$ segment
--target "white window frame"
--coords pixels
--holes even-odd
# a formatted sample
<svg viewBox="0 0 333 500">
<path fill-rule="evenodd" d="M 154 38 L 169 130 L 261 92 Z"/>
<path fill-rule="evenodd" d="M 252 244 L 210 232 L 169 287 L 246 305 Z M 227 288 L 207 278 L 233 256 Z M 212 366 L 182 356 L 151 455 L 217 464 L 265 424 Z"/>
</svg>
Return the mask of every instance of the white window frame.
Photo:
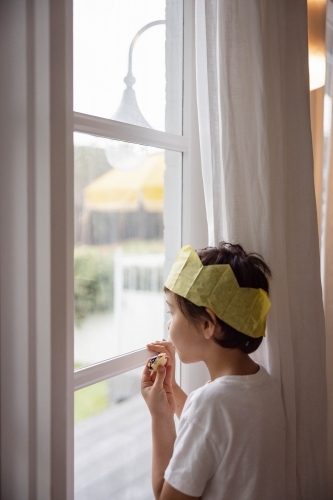
<svg viewBox="0 0 333 500">
<path fill-rule="evenodd" d="M 0 175 L 1 349 L 1 498 L 26 498 L 30 500 L 72 500 L 74 489 L 74 460 L 73 395 L 75 384 L 79 387 L 105 377 L 111 368 L 107 362 L 73 376 L 74 343 L 73 338 L 73 178 L 73 125 L 88 133 L 89 118 L 72 112 L 72 84 L 73 78 L 72 45 L 73 18 L 71 0 L 2 0 L 0 11 L 1 63 L 0 84 L 5 91 L 1 121 Z M 152 130 L 149 139 L 151 145 L 183 152 L 183 199 L 181 244 L 188 243 L 200 248 L 207 245 L 207 231 L 202 187 L 195 91 L 194 40 L 194 0 L 184 0 L 184 76 L 183 137 L 165 134 Z M 199 366 L 182 367 L 182 385 L 187 392 L 199 385 L 204 377 Z M 122 357 L 111 360 L 113 373 L 141 364 L 148 354 L 143 350 L 127 355 L 126 368 Z M 134 143 L 133 133 L 147 144 L 146 130 L 135 130 L 132 125 L 114 124 L 112 135 L 123 140 L 125 131 L 127 139 Z M 93 125 L 104 128 L 103 119 L 98 119 Z"/>
<path fill-rule="evenodd" d="M 167 156 L 174 152 L 183 154 L 187 152 L 188 148 L 187 138 L 185 136 L 152 129 L 145 128 L 135 125 L 95 116 L 74 112 L 73 131 L 114 140 L 155 147 L 166 151 Z M 134 369 L 143 365 L 149 355 L 148 349 L 142 349 L 128 353 L 76 370 L 74 374 L 74 390 L 76 390 Z M 166 194 L 170 190 L 173 197 L 172 203 L 165 201 L 164 216 L 170 221 L 179 221 L 171 226 L 176 229 L 176 234 L 172 234 L 173 243 L 172 247 L 179 249 L 181 242 L 181 199 L 182 159 L 178 154 L 173 166 L 168 170 L 164 188 Z M 177 102 L 181 102 L 180 95 L 182 91 L 181 81 L 182 75 L 182 59 L 176 51 L 174 44 L 170 50 L 176 52 L 175 65 L 173 75 L 178 81 L 170 82 L 167 92 Z M 167 118 L 172 121 L 173 129 L 182 132 L 181 114 L 176 109 L 174 115 Z M 170 250 L 170 245 L 166 245 L 165 265 L 166 269 L 174 256 Z M 175 21 L 182 29 L 183 19 L 174 16 Z M 169 225 L 165 218 L 166 227 L 165 233 L 170 234 Z M 178 9 L 182 1 L 177 0 L 174 5 Z M 176 190 L 173 186 L 179 186 Z"/>
<path fill-rule="evenodd" d="M 183 102 L 183 136 L 140 127 L 130 124 L 74 112 L 74 131 L 102 137 L 175 151 L 183 153 L 183 206 L 182 215 L 178 212 L 180 207 L 176 206 L 168 207 L 168 210 L 173 210 L 172 217 L 181 219 L 181 236 L 175 247 L 179 248 L 183 243 L 200 242 L 196 247 L 205 246 L 207 239 L 205 228 L 206 223 L 203 197 L 198 201 L 198 192 L 201 188 L 200 153 L 198 146 L 198 140 L 192 140 L 191 144 L 196 144 L 196 149 L 189 150 L 188 145 L 194 134 L 198 138 L 198 127 L 194 115 L 196 116 L 195 95 L 195 68 L 193 63 L 194 59 L 194 21 L 193 3 L 185 2 L 184 7 L 184 45 L 184 59 L 187 63 L 184 69 L 184 93 L 186 97 Z M 119 356 L 74 371 L 74 390 L 80 389 L 123 373 L 143 365 L 149 355 L 148 349 L 142 349 Z M 181 374 L 181 384 L 188 391 L 192 390 L 198 386 L 196 374 L 202 375 L 199 369 L 190 370 L 186 367 L 182 367 Z M 194 192 L 196 201 L 196 213 L 191 209 Z M 198 218 L 201 223 L 199 227 L 204 229 L 201 235 L 198 230 Z M 167 260 L 172 261 L 168 255 Z"/>
<path fill-rule="evenodd" d="M 153 146 L 165 150 L 171 150 L 185 154 L 188 150 L 188 142 L 186 137 L 151 129 L 147 129 L 134 125 L 113 120 L 96 117 L 75 112 L 74 115 L 74 132 L 79 132 L 91 135 L 149 146 Z M 143 365 L 149 356 L 148 349 L 141 349 L 136 351 L 127 353 L 74 371 L 74 391 L 139 367 Z M 181 215 L 176 211 L 181 209 L 179 206 L 169 207 L 174 210 L 174 218 Z M 178 247 L 182 243 L 179 240 Z"/>
</svg>

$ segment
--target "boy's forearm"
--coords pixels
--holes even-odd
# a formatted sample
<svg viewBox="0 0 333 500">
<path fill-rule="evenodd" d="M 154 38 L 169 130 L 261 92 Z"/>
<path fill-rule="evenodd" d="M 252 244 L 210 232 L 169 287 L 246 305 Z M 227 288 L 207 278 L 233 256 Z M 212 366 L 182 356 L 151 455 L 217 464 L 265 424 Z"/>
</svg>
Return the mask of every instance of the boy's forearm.
<svg viewBox="0 0 333 500">
<path fill-rule="evenodd" d="M 164 482 L 164 474 L 167 467 L 172 456 L 174 444 L 176 437 L 176 433 L 174 417 L 171 415 L 152 416 L 152 442 L 153 446 L 152 455 L 152 483 L 155 499 L 159 499 L 161 494 Z"/>
<path fill-rule="evenodd" d="M 178 384 L 174 384 L 173 386 L 173 390 L 176 406 L 176 407 L 175 411 L 178 418 L 180 418 L 182 411 L 186 401 L 187 397 L 186 393 L 182 390 Z"/>
</svg>

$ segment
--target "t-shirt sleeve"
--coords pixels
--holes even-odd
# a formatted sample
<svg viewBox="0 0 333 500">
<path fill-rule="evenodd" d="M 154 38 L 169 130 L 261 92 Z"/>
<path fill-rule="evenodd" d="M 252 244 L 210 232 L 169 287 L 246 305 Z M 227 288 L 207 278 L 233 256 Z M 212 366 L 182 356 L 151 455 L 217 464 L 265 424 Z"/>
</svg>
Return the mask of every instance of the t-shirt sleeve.
<svg viewBox="0 0 333 500">
<path fill-rule="evenodd" d="M 219 462 L 219 453 L 216 446 L 209 436 L 207 431 L 197 424 L 189 421 L 187 418 L 183 418 L 180 423 L 177 437 L 175 443 L 173 455 L 167 468 L 165 474 L 165 479 L 169 484 L 182 493 L 192 496 L 201 496 L 207 483 L 214 474 Z"/>
</svg>

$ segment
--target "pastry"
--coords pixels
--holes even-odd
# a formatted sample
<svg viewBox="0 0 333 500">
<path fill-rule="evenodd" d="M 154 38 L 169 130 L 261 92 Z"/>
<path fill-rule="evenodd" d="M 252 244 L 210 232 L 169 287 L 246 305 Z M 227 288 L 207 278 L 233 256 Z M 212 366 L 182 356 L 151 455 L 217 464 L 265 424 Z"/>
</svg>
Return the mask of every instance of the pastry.
<svg viewBox="0 0 333 500">
<path fill-rule="evenodd" d="M 161 353 L 157 355 L 150 358 L 148 363 L 148 367 L 151 372 L 157 371 L 157 370 L 159 366 L 163 366 L 165 365 L 167 361 L 166 357 L 166 353 Z"/>
</svg>

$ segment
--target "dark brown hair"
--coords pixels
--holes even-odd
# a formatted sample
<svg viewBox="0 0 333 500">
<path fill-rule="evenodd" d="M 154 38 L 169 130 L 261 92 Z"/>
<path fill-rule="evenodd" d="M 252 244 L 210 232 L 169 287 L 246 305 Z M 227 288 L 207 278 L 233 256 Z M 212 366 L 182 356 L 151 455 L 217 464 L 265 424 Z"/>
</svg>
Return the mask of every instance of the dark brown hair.
<svg viewBox="0 0 333 500">
<path fill-rule="evenodd" d="M 271 276 L 271 272 L 268 266 L 260 255 L 255 253 L 246 253 L 241 245 L 222 242 L 216 247 L 209 247 L 196 251 L 204 266 L 218 264 L 229 264 L 231 267 L 240 287 L 260 288 L 269 293 L 269 279 Z M 263 337 L 253 338 L 238 331 L 217 317 L 217 320 L 221 327 L 221 337 L 213 339 L 224 348 L 237 348 L 247 354 L 254 352 L 260 345 Z M 187 299 L 175 294 L 178 307 L 189 320 L 195 323 L 200 318 L 205 318 L 211 321 L 211 317 L 207 312 L 205 307 L 195 305 Z"/>
</svg>

